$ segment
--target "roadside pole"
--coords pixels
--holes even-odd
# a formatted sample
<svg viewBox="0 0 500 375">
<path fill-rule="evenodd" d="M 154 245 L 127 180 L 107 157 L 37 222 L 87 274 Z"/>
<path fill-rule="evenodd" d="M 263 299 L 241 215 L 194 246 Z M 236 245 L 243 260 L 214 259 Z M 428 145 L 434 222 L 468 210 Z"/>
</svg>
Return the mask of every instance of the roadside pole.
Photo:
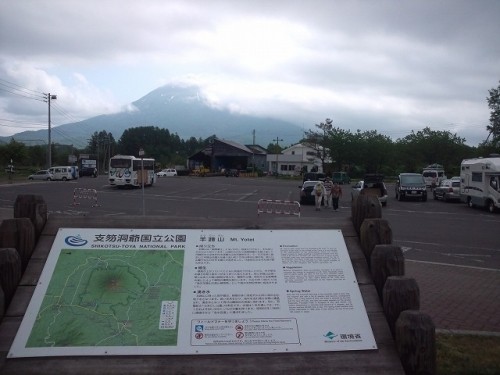
<svg viewBox="0 0 500 375">
<path fill-rule="evenodd" d="M 143 161 L 144 155 L 144 151 L 141 147 L 139 151 L 139 155 L 141 158 L 141 176 L 142 194 L 142 215 L 145 216 L 145 206 L 144 187 L 144 166 Z"/>
</svg>

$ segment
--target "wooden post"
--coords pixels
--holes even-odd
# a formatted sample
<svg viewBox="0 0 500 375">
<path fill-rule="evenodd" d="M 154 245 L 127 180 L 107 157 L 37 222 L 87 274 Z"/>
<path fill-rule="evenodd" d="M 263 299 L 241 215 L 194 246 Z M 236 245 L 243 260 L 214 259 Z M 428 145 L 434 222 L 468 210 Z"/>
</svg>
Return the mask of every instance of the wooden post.
<svg viewBox="0 0 500 375">
<path fill-rule="evenodd" d="M 40 236 L 42 231 L 47 221 L 47 206 L 45 202 L 43 197 L 39 195 L 34 195 L 26 194 L 24 195 L 18 195 L 15 202 L 14 207 L 14 218 L 29 218 L 34 225 L 36 241 Z"/>
<path fill-rule="evenodd" d="M 387 220 L 383 219 L 375 218 L 368 218 L 363 221 L 359 233 L 360 237 L 361 247 L 364 253 L 367 260 L 369 267 L 371 260 L 371 254 L 375 246 L 381 244 L 392 244 L 392 231 Z"/>
<path fill-rule="evenodd" d="M 396 344 L 401 361 L 406 374 L 436 374 L 436 351 L 435 326 L 431 318 L 427 314 L 414 310 L 407 310 L 402 312 L 397 320 L 395 328 L 395 336 Z"/>
<path fill-rule="evenodd" d="M 381 301 L 383 296 L 383 288 L 388 277 L 393 276 L 405 276 L 405 268 L 404 257 L 401 249 L 399 246 L 383 244 L 375 245 L 371 254 L 370 263 L 370 269 L 377 292 Z"/>
<path fill-rule="evenodd" d="M 387 279 L 383 289 L 383 308 L 392 333 L 394 336 L 395 323 L 402 311 L 407 310 L 418 310 L 420 307 L 420 296 L 418 284 L 415 279 L 403 276 L 390 276 Z"/>
<path fill-rule="evenodd" d="M 0 226 L 0 248 L 15 248 L 19 254 L 20 258 L 21 258 L 22 270 L 24 272 L 34 250 L 35 246 L 35 233 L 33 223 L 27 218 L 19 218 L 15 219 L 11 219 L 3 220 Z"/>
<path fill-rule="evenodd" d="M 22 276 L 22 270 L 21 259 L 16 249 L 12 248 L 0 248 L 0 286 L 3 291 L 4 299 L 3 304 L 6 310 L 14 295 L 16 289 Z"/>
<path fill-rule="evenodd" d="M 353 211 L 353 218 L 352 218 L 355 229 L 358 235 L 360 234 L 360 229 L 362 224 L 365 219 L 370 218 L 382 218 L 382 208 L 380 203 L 377 197 L 370 195 L 366 195 L 360 194 L 357 198 L 355 203 L 355 207 Z"/>
</svg>

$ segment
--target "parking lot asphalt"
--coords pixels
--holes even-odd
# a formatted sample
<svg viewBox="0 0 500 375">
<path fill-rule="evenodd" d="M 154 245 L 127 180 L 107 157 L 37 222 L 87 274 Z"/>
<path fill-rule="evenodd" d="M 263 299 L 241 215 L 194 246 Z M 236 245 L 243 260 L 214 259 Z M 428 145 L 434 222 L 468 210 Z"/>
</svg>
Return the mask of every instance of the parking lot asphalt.
<svg viewBox="0 0 500 375">
<path fill-rule="evenodd" d="M 420 292 L 420 310 L 428 314 L 432 319 L 437 329 L 462 333 L 476 333 L 500 335 L 500 271 L 496 269 L 455 265 L 443 263 L 414 260 L 407 259 L 405 263 L 405 270 L 406 276 L 415 278 L 419 286 Z M 346 193 L 340 203 L 340 210 L 336 213 L 326 210 L 314 213 L 314 215 L 328 217 L 334 215 L 345 220 L 351 220 L 351 202 L 349 197 Z M 0 207 L 0 221 L 14 217 L 12 208 Z"/>
</svg>

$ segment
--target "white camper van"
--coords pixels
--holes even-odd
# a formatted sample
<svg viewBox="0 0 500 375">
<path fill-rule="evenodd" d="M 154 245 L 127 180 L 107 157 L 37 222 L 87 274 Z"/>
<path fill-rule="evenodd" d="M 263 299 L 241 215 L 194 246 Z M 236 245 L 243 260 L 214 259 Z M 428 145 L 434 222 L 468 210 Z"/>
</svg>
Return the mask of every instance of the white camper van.
<svg viewBox="0 0 500 375">
<path fill-rule="evenodd" d="M 443 166 L 439 164 L 433 164 L 424 168 L 422 172 L 427 187 L 433 188 L 440 185 L 441 181 L 447 179 Z"/>
<path fill-rule="evenodd" d="M 49 168 L 49 172 L 53 174 L 53 180 L 60 180 L 64 181 L 69 180 L 78 179 L 79 176 L 78 167 L 74 166 L 55 166 L 57 167 L 53 167 Z"/>
<path fill-rule="evenodd" d="M 500 209 L 500 156 L 493 156 L 495 157 L 467 159 L 462 161 L 460 175 L 461 184 L 460 193 L 461 200 L 466 203 L 471 207 L 477 206 L 486 208 L 493 213 L 496 209 Z"/>
</svg>

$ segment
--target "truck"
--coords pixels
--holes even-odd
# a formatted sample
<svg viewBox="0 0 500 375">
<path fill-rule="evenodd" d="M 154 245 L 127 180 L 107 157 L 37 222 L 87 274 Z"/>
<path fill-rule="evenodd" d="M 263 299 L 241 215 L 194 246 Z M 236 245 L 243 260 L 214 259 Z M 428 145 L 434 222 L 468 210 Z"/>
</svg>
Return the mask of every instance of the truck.
<svg viewBox="0 0 500 375">
<path fill-rule="evenodd" d="M 189 175 L 189 170 L 186 166 L 182 165 L 176 165 L 175 164 L 174 169 L 176 169 L 178 176 L 185 176 Z"/>
<path fill-rule="evenodd" d="M 470 207 L 481 207 L 485 208 L 492 213 L 500 208 L 500 155 L 491 155 L 491 157 L 481 158 L 466 159 L 462 161 L 460 171 L 460 199 Z"/>
<path fill-rule="evenodd" d="M 81 154 L 78 160 L 79 173 L 79 177 L 86 176 L 98 177 L 97 176 L 97 162 L 96 158 L 92 155 L 85 154 Z"/>
</svg>

